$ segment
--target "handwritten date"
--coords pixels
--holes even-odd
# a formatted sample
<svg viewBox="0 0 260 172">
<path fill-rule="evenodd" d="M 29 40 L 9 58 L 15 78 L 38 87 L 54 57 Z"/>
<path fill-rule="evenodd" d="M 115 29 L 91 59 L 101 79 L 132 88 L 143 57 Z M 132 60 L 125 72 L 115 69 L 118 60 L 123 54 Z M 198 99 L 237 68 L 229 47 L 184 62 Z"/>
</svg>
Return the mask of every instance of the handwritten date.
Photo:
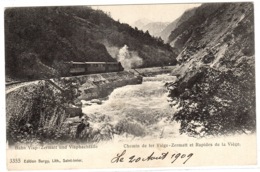
<svg viewBox="0 0 260 172">
<path fill-rule="evenodd" d="M 154 152 L 153 151 L 150 155 L 143 157 L 138 156 L 134 155 L 128 157 L 128 160 L 126 157 L 126 151 L 125 149 L 122 153 L 118 153 L 113 159 L 112 157 L 111 163 L 118 163 L 128 161 L 128 163 L 136 163 L 142 161 L 148 161 L 159 160 L 163 160 L 170 159 L 170 162 L 173 163 L 177 161 L 178 159 L 182 160 L 182 163 L 185 164 L 193 155 L 193 153 L 188 154 L 184 154 L 180 153 L 171 154 L 168 152 L 162 152 L 164 153 L 157 154 Z"/>
</svg>

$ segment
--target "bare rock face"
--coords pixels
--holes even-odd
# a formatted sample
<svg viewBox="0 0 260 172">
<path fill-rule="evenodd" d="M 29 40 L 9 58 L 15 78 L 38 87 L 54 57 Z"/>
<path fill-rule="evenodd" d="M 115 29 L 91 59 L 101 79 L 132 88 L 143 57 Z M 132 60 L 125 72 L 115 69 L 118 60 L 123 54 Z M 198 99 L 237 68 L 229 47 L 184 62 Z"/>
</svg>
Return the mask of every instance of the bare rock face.
<svg viewBox="0 0 260 172">
<path fill-rule="evenodd" d="M 174 88 L 176 89 L 171 90 L 170 94 L 171 94 L 172 98 L 173 97 L 179 96 L 181 94 L 187 89 L 193 86 L 200 78 L 204 76 L 206 69 L 206 68 L 201 67 L 200 69 L 194 70 L 191 71 L 186 73 L 181 79 L 180 77 L 176 83 L 177 87 Z"/>
<path fill-rule="evenodd" d="M 208 53 L 210 54 L 205 55 L 202 60 L 205 64 L 208 64 L 212 62 L 215 58 L 215 57 L 212 53 Z"/>
<path fill-rule="evenodd" d="M 204 4 L 196 10 L 193 16 L 173 31 L 171 37 L 180 52 L 177 58 L 179 64 L 171 73 L 178 77 L 174 88 L 169 90 L 171 98 L 179 103 L 179 111 L 173 115 L 173 120 L 181 122 L 181 132 L 190 134 L 194 136 L 216 135 L 220 134 L 237 133 L 248 133 L 255 131 L 256 116 L 255 111 L 255 75 L 254 70 L 255 66 L 254 57 L 254 32 L 253 3 L 227 3 L 223 4 Z M 191 26 L 184 29 L 187 25 Z"/>
</svg>

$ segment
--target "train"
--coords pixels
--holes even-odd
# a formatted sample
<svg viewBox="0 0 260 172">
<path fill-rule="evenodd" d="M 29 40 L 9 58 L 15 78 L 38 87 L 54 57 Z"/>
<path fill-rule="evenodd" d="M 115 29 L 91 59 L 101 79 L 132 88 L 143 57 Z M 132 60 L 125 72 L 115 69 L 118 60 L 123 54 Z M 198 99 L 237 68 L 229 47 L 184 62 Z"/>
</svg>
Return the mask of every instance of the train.
<svg viewBox="0 0 260 172">
<path fill-rule="evenodd" d="M 120 62 L 75 62 L 72 61 L 68 62 L 63 62 L 68 65 L 69 71 L 68 71 L 70 75 L 81 75 L 88 74 L 99 73 L 116 72 L 123 71 L 124 69 L 121 64 Z"/>
</svg>

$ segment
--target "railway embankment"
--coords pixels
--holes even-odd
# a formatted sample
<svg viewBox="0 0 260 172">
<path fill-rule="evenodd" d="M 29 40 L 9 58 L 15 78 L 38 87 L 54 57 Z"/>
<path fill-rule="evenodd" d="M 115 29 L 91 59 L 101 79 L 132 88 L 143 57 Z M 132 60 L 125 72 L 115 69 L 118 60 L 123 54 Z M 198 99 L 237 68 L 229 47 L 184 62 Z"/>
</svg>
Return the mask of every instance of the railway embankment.
<svg viewBox="0 0 260 172">
<path fill-rule="evenodd" d="M 125 72 L 115 72 L 111 73 L 95 74 L 82 76 L 78 76 L 73 78 L 76 82 L 82 83 L 79 87 L 80 92 L 81 92 L 79 97 L 78 98 L 78 99 L 83 100 L 90 100 L 90 99 L 106 97 L 108 95 L 116 88 L 121 87 L 127 85 L 135 84 L 139 84 L 142 83 L 142 77 L 139 76 L 132 73 L 133 72 L 129 72 L 123 71 Z"/>
<path fill-rule="evenodd" d="M 175 66 L 160 66 L 162 67 L 158 67 L 142 68 L 132 69 L 130 70 L 133 74 L 134 73 L 138 75 L 147 76 L 160 75 L 158 74 L 170 73 L 177 67 Z"/>
<path fill-rule="evenodd" d="M 64 137 L 68 137 L 68 134 L 60 130 L 64 127 L 66 119 L 72 116 L 81 115 L 81 111 L 79 111 L 81 104 L 80 100 L 87 100 L 105 97 L 116 88 L 127 85 L 142 83 L 142 77 L 134 74 L 133 72 L 124 71 L 122 72 L 118 72 L 94 74 L 79 76 L 59 78 L 59 79 L 44 80 L 32 82 L 27 84 L 23 84 L 22 86 L 12 87 L 12 90 L 6 90 L 6 100 L 7 132 L 9 143 L 25 142 L 30 140 L 33 138 L 39 140 L 43 140 L 48 141 L 49 137 L 53 141 L 58 141 Z"/>
</svg>

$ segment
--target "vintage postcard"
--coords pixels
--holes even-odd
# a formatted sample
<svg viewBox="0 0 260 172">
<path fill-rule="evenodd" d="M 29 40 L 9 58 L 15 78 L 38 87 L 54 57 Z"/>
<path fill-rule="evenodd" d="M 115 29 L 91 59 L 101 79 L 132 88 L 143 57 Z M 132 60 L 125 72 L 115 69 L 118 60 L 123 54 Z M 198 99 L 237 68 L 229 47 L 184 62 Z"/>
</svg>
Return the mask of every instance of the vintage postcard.
<svg viewBox="0 0 260 172">
<path fill-rule="evenodd" d="M 254 3 L 250 2 L 226 3 L 147 4 L 142 5 L 62 6 L 6 7 L 4 13 L 6 104 L 6 158 L 8 170 L 111 169 L 139 168 L 168 168 L 257 166 L 255 68 Z"/>
</svg>

